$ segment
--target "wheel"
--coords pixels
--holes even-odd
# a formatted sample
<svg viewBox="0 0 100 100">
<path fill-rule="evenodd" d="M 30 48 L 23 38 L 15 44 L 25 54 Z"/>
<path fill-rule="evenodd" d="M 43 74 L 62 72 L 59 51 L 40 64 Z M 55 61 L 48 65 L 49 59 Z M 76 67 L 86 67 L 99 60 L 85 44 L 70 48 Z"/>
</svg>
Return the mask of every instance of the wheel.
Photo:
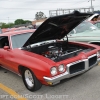
<svg viewBox="0 0 100 100">
<path fill-rule="evenodd" d="M 25 68 L 22 74 L 23 81 L 27 89 L 33 92 L 34 91 L 35 91 L 41 88 L 42 85 L 39 81 L 31 70 Z"/>
</svg>

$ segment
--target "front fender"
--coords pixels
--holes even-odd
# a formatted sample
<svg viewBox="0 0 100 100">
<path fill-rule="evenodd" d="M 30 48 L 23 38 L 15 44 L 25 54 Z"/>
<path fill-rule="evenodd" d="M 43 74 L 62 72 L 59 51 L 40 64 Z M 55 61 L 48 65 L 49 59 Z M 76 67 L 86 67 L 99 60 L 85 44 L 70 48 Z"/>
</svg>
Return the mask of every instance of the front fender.
<svg viewBox="0 0 100 100">
<path fill-rule="evenodd" d="M 42 76 L 49 76 L 50 77 L 51 76 L 50 71 L 51 67 L 56 63 L 51 60 L 48 60 L 47 62 L 47 58 L 43 57 L 42 59 L 42 56 L 29 52 L 21 50 L 14 50 L 14 54 L 15 52 L 13 59 L 11 57 L 12 62 L 18 63 L 17 64 L 18 66 L 16 67 L 22 66 L 27 68 L 33 71 L 33 72 L 36 76 L 39 80 L 40 79 L 44 77 Z"/>
</svg>

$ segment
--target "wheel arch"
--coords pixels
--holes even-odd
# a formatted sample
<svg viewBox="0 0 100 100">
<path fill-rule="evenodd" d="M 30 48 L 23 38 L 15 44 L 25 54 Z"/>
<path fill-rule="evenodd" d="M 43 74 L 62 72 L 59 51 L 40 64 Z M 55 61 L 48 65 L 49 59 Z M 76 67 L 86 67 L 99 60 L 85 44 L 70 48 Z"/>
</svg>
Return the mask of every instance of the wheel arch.
<svg viewBox="0 0 100 100">
<path fill-rule="evenodd" d="M 25 66 L 19 65 L 18 68 L 19 73 L 22 75 L 23 72 L 21 71 L 27 68 L 28 69 L 30 69 Z"/>
<path fill-rule="evenodd" d="M 42 86 L 42 84 L 37 78 L 32 71 L 32 70 L 27 67 L 20 65 L 18 67 L 19 72 L 22 76 L 22 77 L 24 84 L 28 90 L 33 91 L 31 92 L 39 90 Z M 32 72 L 32 78 L 34 78 L 34 86 L 30 86 L 27 82 L 25 78 L 25 73 L 24 73 L 27 68 L 30 72 L 31 74 Z M 23 69 L 23 73 L 22 71 Z"/>
<path fill-rule="evenodd" d="M 31 70 L 35 76 L 36 76 L 36 75 L 32 69 L 26 66 L 20 65 L 18 67 L 18 71 L 20 75 L 22 75 L 24 70 L 27 69 Z"/>
</svg>

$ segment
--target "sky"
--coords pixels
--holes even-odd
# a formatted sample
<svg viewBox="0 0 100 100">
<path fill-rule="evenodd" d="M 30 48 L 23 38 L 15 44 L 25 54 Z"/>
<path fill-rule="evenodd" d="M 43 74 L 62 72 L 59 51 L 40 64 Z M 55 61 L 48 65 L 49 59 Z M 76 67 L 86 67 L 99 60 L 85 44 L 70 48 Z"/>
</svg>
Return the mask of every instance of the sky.
<svg viewBox="0 0 100 100">
<path fill-rule="evenodd" d="M 32 22 L 35 18 L 35 14 L 38 12 L 42 11 L 46 16 L 47 17 L 49 17 L 49 10 L 65 9 L 81 8 L 87 8 L 91 7 L 91 0 L 60 0 L 62 1 L 58 0 L 0 0 L 0 22 L 3 22 L 8 23 L 13 22 L 17 19 L 31 20 Z M 92 0 L 92 4 L 94 8 L 94 10 L 100 10 L 100 0 Z"/>
</svg>

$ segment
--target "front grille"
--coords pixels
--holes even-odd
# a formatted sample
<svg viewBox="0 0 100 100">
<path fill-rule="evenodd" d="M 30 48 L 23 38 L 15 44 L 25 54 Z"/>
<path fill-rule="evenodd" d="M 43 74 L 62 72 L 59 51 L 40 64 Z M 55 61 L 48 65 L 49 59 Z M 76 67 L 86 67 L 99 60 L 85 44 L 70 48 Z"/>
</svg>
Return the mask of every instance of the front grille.
<svg viewBox="0 0 100 100">
<path fill-rule="evenodd" d="M 95 56 L 90 58 L 89 59 L 89 67 L 91 67 L 93 65 L 97 62 L 97 56 Z"/>
<path fill-rule="evenodd" d="M 70 66 L 69 70 L 70 74 L 71 74 L 81 71 L 85 69 L 85 62 L 80 62 L 75 64 Z"/>
</svg>

